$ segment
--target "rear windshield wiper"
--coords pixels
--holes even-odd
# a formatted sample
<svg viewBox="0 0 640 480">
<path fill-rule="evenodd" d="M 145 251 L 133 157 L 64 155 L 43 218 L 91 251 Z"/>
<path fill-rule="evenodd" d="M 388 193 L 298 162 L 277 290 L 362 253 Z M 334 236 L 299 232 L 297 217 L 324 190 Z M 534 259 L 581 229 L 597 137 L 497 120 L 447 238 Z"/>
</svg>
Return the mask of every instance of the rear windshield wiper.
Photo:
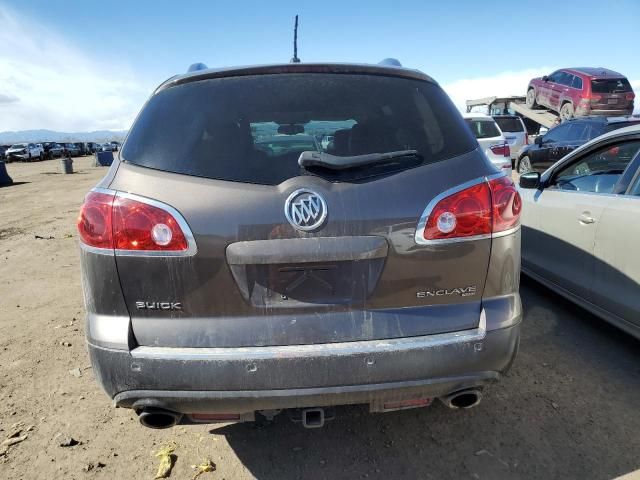
<svg viewBox="0 0 640 480">
<path fill-rule="evenodd" d="M 362 166 L 389 163 L 389 161 L 403 157 L 421 157 L 416 150 L 403 150 L 383 153 L 374 153 L 362 155 L 350 156 L 336 156 L 325 152 L 309 151 L 302 152 L 298 160 L 298 164 L 302 167 L 311 167 L 313 166 L 322 167 L 333 170 L 343 170 Z"/>
</svg>

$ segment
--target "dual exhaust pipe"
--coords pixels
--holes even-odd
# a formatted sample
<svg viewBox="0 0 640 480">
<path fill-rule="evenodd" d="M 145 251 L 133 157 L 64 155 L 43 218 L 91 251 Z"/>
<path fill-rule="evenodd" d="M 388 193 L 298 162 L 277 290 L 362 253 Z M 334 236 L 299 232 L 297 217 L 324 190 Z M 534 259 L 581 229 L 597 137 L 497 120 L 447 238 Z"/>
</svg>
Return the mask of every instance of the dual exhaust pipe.
<svg viewBox="0 0 640 480">
<path fill-rule="evenodd" d="M 183 415 L 180 413 L 158 407 L 153 407 L 144 407 L 139 413 L 139 421 L 143 426 L 154 429 L 163 429 L 170 428 L 180 423 L 182 419 Z M 469 388 L 471 389 L 460 390 L 439 399 L 448 407 L 452 409 L 469 409 L 478 405 L 482 399 L 482 391 L 477 388 Z M 332 416 L 326 417 L 324 408 L 308 408 L 302 410 L 300 419 L 304 428 L 321 428 L 325 423 L 326 418 L 331 420 Z"/>
</svg>

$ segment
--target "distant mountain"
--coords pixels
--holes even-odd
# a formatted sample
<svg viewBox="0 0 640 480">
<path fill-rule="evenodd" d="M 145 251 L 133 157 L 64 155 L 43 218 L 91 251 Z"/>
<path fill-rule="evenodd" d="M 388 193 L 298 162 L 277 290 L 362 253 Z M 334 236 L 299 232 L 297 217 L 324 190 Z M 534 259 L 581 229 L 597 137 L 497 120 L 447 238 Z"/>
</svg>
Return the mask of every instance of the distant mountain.
<svg viewBox="0 0 640 480">
<path fill-rule="evenodd" d="M 112 130 L 105 130 L 89 132 L 60 132 L 49 130 L 39 129 L 41 130 L 29 130 L 0 132 L 0 144 L 10 144 L 22 142 L 27 142 L 40 143 L 49 141 L 54 142 L 98 142 L 117 141 L 121 142 L 127 134 L 127 130 L 110 131 Z"/>
</svg>

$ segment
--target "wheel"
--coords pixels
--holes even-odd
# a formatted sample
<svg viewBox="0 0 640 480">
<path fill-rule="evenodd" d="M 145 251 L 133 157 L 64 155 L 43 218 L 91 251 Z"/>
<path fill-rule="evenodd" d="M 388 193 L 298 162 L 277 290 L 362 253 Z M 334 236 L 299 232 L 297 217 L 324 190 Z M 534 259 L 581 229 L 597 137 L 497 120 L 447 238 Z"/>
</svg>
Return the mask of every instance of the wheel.
<svg viewBox="0 0 640 480">
<path fill-rule="evenodd" d="M 519 160 L 518 165 L 518 173 L 522 175 L 523 174 L 533 171 L 530 160 L 528 156 L 524 156 Z"/>
<path fill-rule="evenodd" d="M 538 107 L 538 105 L 536 101 L 536 96 L 534 88 L 530 88 L 527 92 L 526 99 L 525 103 L 526 103 L 527 108 L 534 109 Z"/>
<path fill-rule="evenodd" d="M 570 119 L 574 117 L 574 108 L 572 104 L 567 102 L 563 104 L 560 110 L 559 114 L 562 121 Z"/>
<path fill-rule="evenodd" d="M 30 152 L 28 155 L 28 160 L 26 161 L 31 162 L 32 160 L 32 156 Z"/>
</svg>

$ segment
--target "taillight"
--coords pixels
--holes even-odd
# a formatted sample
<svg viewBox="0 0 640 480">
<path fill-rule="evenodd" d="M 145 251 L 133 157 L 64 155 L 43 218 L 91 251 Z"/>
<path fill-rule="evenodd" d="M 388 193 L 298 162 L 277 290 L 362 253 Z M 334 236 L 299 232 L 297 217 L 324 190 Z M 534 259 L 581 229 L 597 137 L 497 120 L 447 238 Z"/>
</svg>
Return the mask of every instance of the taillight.
<svg viewBox="0 0 640 480">
<path fill-rule="evenodd" d="M 492 233 L 502 232 L 513 229 L 519 225 L 519 221 L 522 205 L 522 200 L 513 182 L 509 177 L 503 176 L 489 181 L 488 184 L 491 191 L 492 205 Z"/>
<path fill-rule="evenodd" d="M 601 100 L 603 96 L 599 95 L 592 94 L 590 98 L 591 102 L 594 103 L 595 103 Z"/>
<path fill-rule="evenodd" d="M 424 228 L 424 240 L 439 240 L 487 235 L 491 233 L 491 202 L 490 191 L 487 183 L 483 182 L 458 192 L 439 201 L 431 212 Z"/>
<path fill-rule="evenodd" d="M 177 212 L 170 207 L 157 202 L 126 194 L 90 192 L 86 197 L 78 219 L 78 228 L 82 242 L 91 247 L 106 249 L 114 249 L 118 252 L 152 252 L 173 254 L 188 253 L 193 251 L 185 233 L 186 225 Z"/>
<path fill-rule="evenodd" d="M 524 139 L 524 143 L 525 145 L 529 145 L 529 136 L 527 131 L 525 131 Z"/>
<path fill-rule="evenodd" d="M 116 197 L 113 206 L 113 224 L 114 246 L 117 250 L 158 251 L 183 251 L 188 249 L 188 243 L 176 219 L 167 211 L 152 205 L 124 197 Z"/>
<path fill-rule="evenodd" d="M 635 94 L 632 92 L 630 92 L 626 94 L 626 100 L 630 101 L 635 99 Z"/>
<path fill-rule="evenodd" d="M 114 199 L 114 195 L 110 194 L 95 192 L 90 192 L 86 196 L 77 221 L 77 226 L 80 238 L 83 243 L 91 247 L 109 249 L 113 249 L 112 218 L 112 206 Z"/>
<path fill-rule="evenodd" d="M 510 152 L 510 148 L 508 143 L 503 143 L 505 144 L 499 144 L 493 145 L 489 147 L 492 152 L 496 155 L 501 155 L 505 157 L 510 157 L 511 153 Z"/>
<path fill-rule="evenodd" d="M 428 243 L 442 241 L 454 241 L 467 239 L 484 238 L 494 234 L 511 230 L 518 226 L 522 205 L 521 198 L 512 180 L 505 175 L 491 180 L 485 180 L 440 199 L 432 208 L 427 208 L 428 217 L 422 219 L 416 232 L 416 242 L 421 243 Z"/>
</svg>

